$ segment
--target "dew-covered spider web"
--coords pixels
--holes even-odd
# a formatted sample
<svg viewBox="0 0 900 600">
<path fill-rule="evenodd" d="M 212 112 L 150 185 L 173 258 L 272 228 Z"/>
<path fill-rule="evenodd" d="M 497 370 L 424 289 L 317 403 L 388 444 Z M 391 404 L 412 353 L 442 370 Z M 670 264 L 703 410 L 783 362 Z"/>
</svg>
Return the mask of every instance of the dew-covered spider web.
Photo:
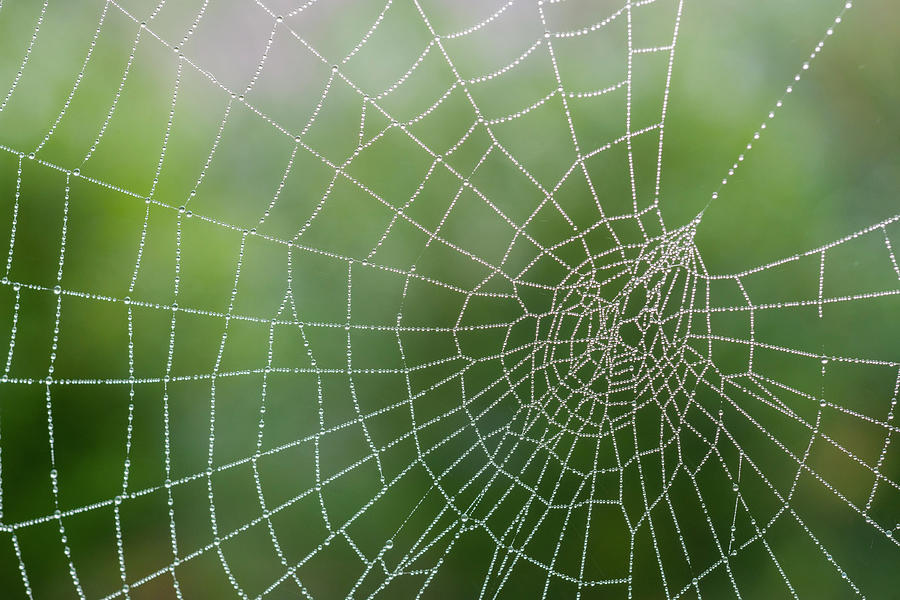
<svg viewBox="0 0 900 600">
<path fill-rule="evenodd" d="M 0 594 L 5 598 L 889 598 L 900 594 L 900 461 L 895 414 L 900 384 L 900 226 L 896 99 L 896 9 L 884 2 L 649 0 L 192 0 L 1 0 L 0 7 L 0 191 L 2 206 L 0 337 L 9 343 L 0 367 Z"/>
</svg>

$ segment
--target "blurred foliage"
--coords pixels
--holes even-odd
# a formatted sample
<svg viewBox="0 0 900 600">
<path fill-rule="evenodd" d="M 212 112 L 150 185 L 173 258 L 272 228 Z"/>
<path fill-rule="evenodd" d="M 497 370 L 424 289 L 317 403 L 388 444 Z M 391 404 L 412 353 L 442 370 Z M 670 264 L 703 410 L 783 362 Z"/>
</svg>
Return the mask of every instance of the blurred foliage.
<svg viewBox="0 0 900 600">
<path fill-rule="evenodd" d="M 768 386 L 787 406 L 853 452 L 849 457 L 758 399 L 764 386 L 745 377 L 729 403 L 681 370 L 688 389 L 658 391 L 665 409 L 651 407 L 603 441 L 574 435 L 563 417 L 617 409 L 578 395 L 563 396 L 518 451 L 498 433 L 521 425 L 522 398 L 539 396 L 568 375 L 544 364 L 545 380 L 510 381 L 523 352 L 504 354 L 505 339 L 551 339 L 547 323 L 524 318 L 522 305 L 559 308 L 555 288 L 569 275 L 525 237 L 549 247 L 575 272 L 591 259 L 644 241 L 687 224 L 705 209 L 694 239 L 698 255 L 711 275 L 739 272 L 832 242 L 897 213 L 900 172 L 897 6 L 888 0 L 857 2 L 714 203 L 709 198 L 844 3 L 829 0 L 685 1 L 667 103 L 659 210 L 633 215 L 655 201 L 659 129 L 633 137 L 634 193 L 624 140 L 584 160 L 593 193 L 577 160 L 626 135 L 625 86 L 585 99 L 576 95 L 615 86 L 626 77 L 626 16 L 587 35 L 553 38 L 555 66 L 542 33 L 588 27 L 622 8 L 608 1 L 518 2 L 470 34 L 432 41 L 489 19 L 501 2 L 432 0 L 391 4 L 347 0 L 291 6 L 291 2 L 168 2 L 158 11 L 142 0 L 48 2 L 5 0 L 0 4 L 0 93 L 15 87 L 0 115 L 0 248 L 13 248 L 0 288 L 0 339 L 11 339 L 10 362 L 0 392 L 2 523 L 18 527 L 0 535 L 0 596 L 22 598 L 21 560 L 36 598 L 77 598 L 64 548 L 69 546 L 83 594 L 91 599 L 121 592 L 123 563 L 131 598 L 175 598 L 173 573 L 184 598 L 231 597 L 234 583 L 250 597 L 297 598 L 299 580 L 314 597 L 344 597 L 377 555 L 355 596 L 369 596 L 410 549 L 434 541 L 381 595 L 413 598 L 440 560 L 426 597 L 476 598 L 492 560 L 511 560 L 496 542 L 530 498 L 568 494 L 577 511 L 524 509 L 516 544 L 533 534 L 501 592 L 511 598 L 540 595 L 549 564 L 576 580 L 551 576 L 548 597 L 574 597 L 578 580 L 620 579 L 634 569 L 633 597 L 685 596 L 758 598 L 789 594 L 781 569 L 801 597 L 852 597 L 826 551 L 868 598 L 898 598 L 897 546 L 846 505 L 865 506 L 875 476 L 858 462 L 878 463 L 885 418 L 895 386 L 900 335 L 897 296 L 834 304 L 754 313 L 715 313 L 715 332 L 800 350 L 809 357 L 756 349 L 756 371 L 834 405 L 821 412 L 811 399 Z M 818 254 L 763 274 L 709 285 L 716 307 L 802 301 L 897 289 L 883 240 L 869 236 L 829 254 L 821 293 Z M 662 112 L 669 53 L 651 52 L 633 56 L 631 131 L 656 125 Z M 670 44 L 677 2 L 658 0 L 632 10 L 633 44 L 643 48 Z M 661 473 L 681 462 L 693 469 L 709 460 L 692 478 L 684 469 L 667 490 L 680 530 L 662 499 L 631 541 L 620 506 L 583 504 L 589 497 L 621 499 L 633 524 L 663 489 Z M 898 485 L 881 483 L 868 515 L 888 530 L 897 523 Z M 747 345 L 716 343 L 712 356 L 724 375 L 747 371 Z M 661 423 L 689 404 L 714 413 L 724 407 L 722 432 L 694 407 L 678 438 Z M 747 544 L 722 561 L 709 528 Z M 836 362 L 823 374 L 820 355 L 888 361 L 888 367 Z M 589 471 L 592 464 L 611 469 L 579 486 L 561 465 Z M 627 585 L 584 588 L 583 597 L 625 597 Z M 898 481 L 900 459 L 895 448 L 879 465 L 885 479 Z M 538 41 L 539 45 L 513 69 L 481 82 L 458 83 L 502 69 Z M 790 501 L 787 509 L 747 463 L 748 456 Z M 722 465 L 741 470 L 742 510 Z M 456 539 L 461 512 L 474 501 L 469 530 Z M 502 469 L 485 458 L 488 449 L 511 453 Z M 448 332 L 459 325 L 511 324 L 523 325 Z M 895 222 L 884 233 L 900 249 L 900 229 Z M 495 571 L 486 588 L 492 595 L 504 578 Z M 717 439 L 713 456 L 695 434 Z M 617 472 L 637 448 L 650 451 Z M 383 497 L 383 482 L 405 474 Z M 498 296 L 461 295 L 475 288 Z M 344 534 L 328 536 L 353 517 Z M 612 302 L 618 290 L 596 292 Z M 58 345 L 50 350 L 59 313 Z"/>
</svg>

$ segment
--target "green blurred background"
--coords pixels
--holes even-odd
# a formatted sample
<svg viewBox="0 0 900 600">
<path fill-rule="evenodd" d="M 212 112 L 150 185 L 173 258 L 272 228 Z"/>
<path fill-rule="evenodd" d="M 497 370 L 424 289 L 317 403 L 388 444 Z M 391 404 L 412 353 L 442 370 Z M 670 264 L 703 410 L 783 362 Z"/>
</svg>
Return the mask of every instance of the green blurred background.
<svg viewBox="0 0 900 600">
<path fill-rule="evenodd" d="M 0 6 L 0 248 L 11 248 L 0 288 L 0 338 L 11 342 L 0 392 L 1 532 L 0 598 L 417 597 L 607 597 L 896 598 L 899 593 L 900 466 L 891 401 L 897 396 L 900 326 L 897 295 L 826 301 L 897 290 L 898 221 L 827 249 L 822 280 L 820 252 L 739 279 L 694 283 L 696 307 L 770 307 L 697 317 L 692 333 L 759 342 L 748 369 L 748 344 L 697 338 L 685 342 L 717 366 L 700 384 L 683 362 L 659 376 L 682 385 L 643 394 L 637 418 L 624 417 L 635 393 L 548 392 L 572 374 L 530 343 L 562 336 L 568 324 L 533 317 L 567 303 L 558 288 L 590 258 L 634 260 L 644 244 L 701 216 L 693 244 L 707 274 L 734 274 L 828 244 L 900 213 L 899 8 L 889 0 L 857 1 L 725 187 L 718 185 L 845 4 L 834 0 L 684 1 L 669 88 L 657 216 L 658 127 L 632 138 L 633 189 L 625 140 L 591 153 L 626 135 L 627 47 L 646 48 L 671 45 L 678 3 L 672 0 L 623 4 L 609 1 L 519 2 L 370 0 L 169 2 L 4 0 Z M 631 132 L 660 123 L 670 54 L 663 50 L 633 55 L 631 85 Z M 553 401 L 526 431 L 530 400 L 547 393 Z M 596 292 L 614 303 L 618 286 Z"/>
</svg>

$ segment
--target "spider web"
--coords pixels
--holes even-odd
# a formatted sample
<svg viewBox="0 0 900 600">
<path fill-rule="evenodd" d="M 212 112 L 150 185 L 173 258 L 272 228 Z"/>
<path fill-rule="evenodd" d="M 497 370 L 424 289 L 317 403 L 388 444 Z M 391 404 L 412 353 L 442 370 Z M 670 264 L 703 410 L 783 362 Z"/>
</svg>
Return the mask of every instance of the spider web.
<svg viewBox="0 0 900 600">
<path fill-rule="evenodd" d="M 9 346 L 2 377 L 0 516 L 4 589 L 29 598 L 294 597 L 648 597 L 867 596 L 892 593 L 898 543 L 898 455 L 891 451 L 900 369 L 893 332 L 900 277 L 897 214 L 823 245 L 733 273 L 712 272 L 704 261 L 696 233 L 759 141 L 852 8 L 837 2 L 823 32 L 697 216 L 675 227 L 662 216 L 663 143 L 684 0 L 642 0 L 615 6 L 563 0 L 499 4 L 408 2 L 333 7 L 327 2 L 142 3 L 113 1 L 66 5 L 0 3 L 0 24 L 17 34 L 2 62 L 10 85 L 1 102 L 4 199 L 9 248 L 0 293 Z M 90 33 L 75 52 L 53 42 L 65 29 Z M 836 331 L 850 328 L 868 339 L 843 347 Z"/>
</svg>

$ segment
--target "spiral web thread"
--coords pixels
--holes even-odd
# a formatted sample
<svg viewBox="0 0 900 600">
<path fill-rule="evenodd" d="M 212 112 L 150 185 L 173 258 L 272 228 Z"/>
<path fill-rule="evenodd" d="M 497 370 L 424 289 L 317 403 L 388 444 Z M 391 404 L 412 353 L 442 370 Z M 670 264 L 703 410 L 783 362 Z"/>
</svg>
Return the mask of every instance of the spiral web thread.
<svg viewBox="0 0 900 600">
<path fill-rule="evenodd" d="M 746 596 L 750 579 L 739 567 L 749 553 L 767 566 L 784 595 L 801 597 L 793 570 L 795 548 L 771 540 L 800 539 L 816 562 L 816 575 L 847 596 L 865 596 L 868 573 L 832 549 L 827 519 L 807 511 L 808 504 L 824 497 L 897 558 L 897 455 L 891 451 L 900 366 L 896 356 L 851 356 L 757 339 L 758 320 L 812 310 L 823 323 L 835 308 L 889 301 L 898 294 L 897 215 L 823 246 L 736 274 L 708 273 L 693 238 L 703 213 L 686 226 L 668 229 L 659 210 L 664 128 L 683 0 L 628 1 L 581 29 L 559 29 L 553 11 L 575 0 L 504 4 L 468 27 L 447 33 L 418 0 L 408 6 L 429 38 L 419 56 L 393 84 L 381 90 L 365 88 L 345 72 L 345 65 L 367 59 L 367 46 L 404 6 L 388 0 L 346 57 L 326 56 L 294 28 L 319 5 L 316 0 L 283 11 L 258 1 L 245 4 L 271 28 L 248 84 L 230 88 L 190 53 L 214 3 L 201 2 L 182 38 L 165 36 L 154 25 L 169 8 L 164 0 L 148 11 L 110 0 L 97 5 L 97 27 L 64 104 L 35 148 L 0 147 L 15 163 L 16 180 L 4 200 L 11 231 L 2 289 L 9 297 L 9 345 L 0 390 L 38 390 L 46 413 L 49 465 L 33 461 L 52 497 L 52 511 L 0 519 L 22 582 L 11 596 L 39 597 L 34 571 L 45 559 L 23 546 L 32 529 L 51 527 L 58 542 L 42 551 L 63 558 L 75 596 L 131 599 L 152 588 L 182 599 L 194 565 L 211 557 L 239 597 L 421 597 L 447 588 L 440 573 L 474 541 L 487 550 L 475 576 L 478 598 L 496 598 L 523 580 L 534 597 L 593 597 L 599 589 L 638 598 L 647 584 L 665 598 Z M 103 148 L 144 47 L 168 50 L 176 67 L 167 122 L 149 193 L 91 175 L 92 156 Z M 117 493 L 75 506 L 68 502 L 56 417 L 71 388 L 107 389 L 128 408 Z M 253 220 L 223 217 L 199 199 L 236 115 L 287 140 L 285 166 Z M 69 213 L 83 196 L 103 192 L 142 209 L 138 238 L 119 250 L 133 263 L 129 280 L 93 288 L 68 284 L 65 268 L 74 226 Z M 98 45 L 109 30 L 134 34 L 131 52 L 99 129 L 81 160 L 59 165 L 41 154 L 67 120 Z M 158 195 L 185 81 L 190 76 L 223 98 L 216 134 L 185 198 Z M 89 305 L 127 323 L 127 373 L 85 378 L 59 375 L 56 356 L 78 340 L 65 334 L 67 307 Z M 15 268 L 27 176 L 64 178 L 55 281 L 43 282 Z M 325 68 L 322 95 L 299 127 L 285 125 L 253 102 L 255 88 L 283 42 Z M 188 231 L 196 222 L 232 240 L 233 280 L 223 311 L 186 302 L 182 258 L 197 243 Z M 575 160 L 550 186 L 502 142 L 504 128 L 539 110 L 557 111 Z M 558 54 L 569 40 L 598 36 L 615 26 L 625 33 L 624 78 L 585 89 L 569 89 Z M 488 73 L 466 73 L 457 67 L 453 44 L 502 24 L 516 10 L 530 11 L 537 35 L 513 61 Z M 556 88 L 509 114 L 482 113 L 476 88 L 508 79 L 540 55 L 551 66 Z M 403 140 L 406 152 L 425 162 L 416 187 L 405 197 L 380 193 L 374 174 L 354 175 L 354 167 L 388 138 Z M 81 573 L 93 559 L 70 547 L 72 525 L 96 513 L 114 527 L 116 581 L 88 585 Z M 250 381 L 255 449 L 229 460 L 221 460 L 222 390 L 236 380 Z M 179 466 L 170 397 L 189 387 L 192 401 L 206 408 L 206 469 Z M 339 86 L 354 97 L 359 133 L 351 153 L 338 157 L 315 146 L 316 124 Z M 137 488 L 132 481 L 133 435 L 146 397 L 163 405 L 156 429 L 165 449 L 155 483 Z M 168 562 L 149 567 L 130 552 L 146 542 L 124 524 L 129 505 L 148 497 L 163 501 Z M 42 374 L 22 374 L 20 314 L 39 299 L 52 298 L 52 340 Z M 291 202 L 289 179 L 312 161 L 331 174 L 292 237 L 272 233 L 279 207 Z M 174 273 L 165 302 L 140 292 L 157 221 L 163 213 L 174 221 Z M 644 54 L 666 56 L 659 121 L 632 122 L 633 69 Z M 280 296 L 269 313 L 244 312 L 242 280 L 260 247 L 284 257 L 267 275 L 280 281 Z M 599 146 L 582 146 L 575 105 L 602 99 L 625 111 L 624 132 Z M 385 107 L 433 59 L 453 75 L 418 114 L 399 119 Z M 858 248 L 887 275 L 883 288 L 828 292 L 828 270 Z M 214 327 L 215 360 L 202 371 L 178 372 L 178 349 L 185 323 L 200 319 Z M 589 166 L 616 149 L 625 152 L 631 195 L 623 212 L 611 209 Z M 472 113 L 467 129 L 440 149 L 417 134 L 416 125 L 440 114 L 453 97 Z M 830 374 L 874 371 L 892 382 L 864 405 L 826 392 Z M 330 208 L 343 194 L 380 211 L 374 237 L 336 228 Z M 164 372 L 141 370 L 138 324 L 152 315 L 167 323 Z M 810 273 L 806 297 L 757 299 L 756 282 L 772 273 Z M 202 519 L 206 541 L 184 539 L 179 490 L 198 488 L 209 501 Z M 510 169 L 534 197 L 517 198 L 519 213 L 478 177 L 500 162 Z M 288 401 L 310 407 L 298 438 L 269 439 L 286 391 L 276 381 L 295 387 Z M 852 6 L 846 2 L 745 148 L 750 151 Z M 313 461 L 310 471 L 281 471 L 281 478 L 301 480 L 287 497 L 273 499 L 265 464 L 302 453 Z M 242 522 L 223 522 L 224 507 L 239 502 L 220 490 L 228 473 L 243 472 L 253 492 Z M 262 332 L 265 360 L 236 367 L 227 360 L 238 328 Z M 0 111 L 28 99 L 16 94 L 53 3 L 45 1 Z M 652 47 L 633 44 L 642 10 L 668 14 L 669 38 Z M 463 206 L 479 212 L 501 241 L 500 250 L 451 226 Z M 656 150 L 654 193 L 638 190 L 634 144 L 650 137 Z M 259 541 L 274 570 L 242 571 L 236 548 Z M 397 299 L 395 320 L 366 316 L 366 304 L 384 288 Z M 593 218 L 579 221 L 566 184 L 578 179 Z M 848 421 L 866 432 L 864 449 L 829 433 Z M 316 517 L 300 532 L 302 552 L 280 525 L 299 514 Z M 454 160 L 477 135 L 488 141 L 468 167 Z M 340 568 L 346 586 L 329 588 L 317 580 L 327 568 Z M 721 366 L 722 347 L 743 352 L 742 369 Z M 796 384 L 776 362 L 816 373 Z M 3 473 L 1 501 L 15 496 L 19 482 Z M 745 157 L 741 154 L 710 199 L 716 200 Z M 439 177 L 451 181 L 436 199 L 428 185 Z M 543 236 L 538 224 L 552 218 L 563 225 Z M 283 338 L 298 343 L 293 353 L 278 350 Z M 435 205 L 431 221 L 416 208 Z M 417 242 L 391 248 L 404 234 Z M 455 306 L 446 316 L 433 306 Z"/>
</svg>

